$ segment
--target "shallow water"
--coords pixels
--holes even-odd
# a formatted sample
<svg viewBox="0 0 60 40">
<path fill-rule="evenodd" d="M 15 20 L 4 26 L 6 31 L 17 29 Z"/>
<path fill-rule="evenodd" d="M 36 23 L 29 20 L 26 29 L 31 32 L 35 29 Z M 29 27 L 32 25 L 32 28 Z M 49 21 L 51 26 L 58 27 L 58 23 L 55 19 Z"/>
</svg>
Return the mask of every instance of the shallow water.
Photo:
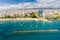
<svg viewBox="0 0 60 40">
<path fill-rule="evenodd" d="M 41 21 L 33 21 L 35 20 L 29 21 L 23 21 L 15 20 L 17 21 L 13 20 L 8 20 L 10 21 L 0 21 L 0 40 L 60 40 L 60 32 L 44 32 L 32 33 L 33 32 L 29 33 L 25 32 L 27 33 L 13 33 L 14 31 L 19 30 L 43 30 L 52 29 L 56 29 L 60 30 L 60 20 L 56 20 L 52 21 L 52 23 Z"/>
</svg>

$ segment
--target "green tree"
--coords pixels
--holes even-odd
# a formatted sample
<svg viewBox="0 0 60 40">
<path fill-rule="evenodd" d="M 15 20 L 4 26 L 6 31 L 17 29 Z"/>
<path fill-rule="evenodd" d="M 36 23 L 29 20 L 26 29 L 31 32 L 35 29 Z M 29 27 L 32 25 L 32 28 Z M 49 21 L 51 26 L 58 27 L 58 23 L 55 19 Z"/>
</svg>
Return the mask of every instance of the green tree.
<svg viewBox="0 0 60 40">
<path fill-rule="evenodd" d="M 36 13 L 32 12 L 31 15 L 32 18 L 36 18 L 36 16 L 37 18 Z"/>
</svg>

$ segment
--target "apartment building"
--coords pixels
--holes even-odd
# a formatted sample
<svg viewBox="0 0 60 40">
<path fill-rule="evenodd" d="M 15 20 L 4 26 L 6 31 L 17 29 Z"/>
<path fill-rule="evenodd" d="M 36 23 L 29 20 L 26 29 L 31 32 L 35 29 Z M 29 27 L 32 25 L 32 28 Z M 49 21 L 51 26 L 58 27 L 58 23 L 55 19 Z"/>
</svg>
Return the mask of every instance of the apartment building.
<svg viewBox="0 0 60 40">
<path fill-rule="evenodd" d="M 35 12 L 33 13 L 38 13 L 38 9 L 24 9 L 22 10 L 3 10 L 5 11 L 1 10 L 0 13 L 0 17 L 7 15 L 13 16 L 16 15 L 25 16 L 26 13 L 29 17 L 30 13 Z"/>
<path fill-rule="evenodd" d="M 50 18 L 54 17 L 58 15 L 60 15 L 60 10 L 56 9 L 47 9 L 43 10 L 43 17 L 50 17 Z"/>
</svg>

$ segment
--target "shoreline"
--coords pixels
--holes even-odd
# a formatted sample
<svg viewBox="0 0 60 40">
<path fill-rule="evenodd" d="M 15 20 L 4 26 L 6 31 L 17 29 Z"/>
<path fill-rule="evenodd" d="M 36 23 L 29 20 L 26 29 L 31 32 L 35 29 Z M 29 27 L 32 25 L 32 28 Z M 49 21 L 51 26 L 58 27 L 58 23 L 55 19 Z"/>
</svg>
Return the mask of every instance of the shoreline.
<svg viewBox="0 0 60 40">
<path fill-rule="evenodd" d="M 0 18 L 0 20 L 45 20 L 47 19 L 37 18 Z"/>
<path fill-rule="evenodd" d="M 3 21 L 14 20 L 19 20 L 23 21 L 28 20 L 40 21 L 43 21 L 52 23 L 52 21 L 50 21 L 44 18 L 0 18 L 0 22 L 2 20 Z"/>
</svg>

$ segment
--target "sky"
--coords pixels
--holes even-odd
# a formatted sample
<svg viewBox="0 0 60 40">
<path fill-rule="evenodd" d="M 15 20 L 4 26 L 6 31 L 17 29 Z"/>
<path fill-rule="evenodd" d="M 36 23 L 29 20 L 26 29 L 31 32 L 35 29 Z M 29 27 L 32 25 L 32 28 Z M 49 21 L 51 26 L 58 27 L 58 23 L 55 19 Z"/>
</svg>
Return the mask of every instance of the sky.
<svg viewBox="0 0 60 40">
<path fill-rule="evenodd" d="M 0 9 L 15 9 L 13 8 L 19 9 L 24 8 L 22 9 L 27 8 L 60 8 L 60 0 L 0 0 Z"/>
<path fill-rule="evenodd" d="M 37 0 L 0 0 L 0 5 L 3 5 L 8 4 L 6 5 L 11 4 L 18 4 L 24 2 L 35 2 Z"/>
</svg>

